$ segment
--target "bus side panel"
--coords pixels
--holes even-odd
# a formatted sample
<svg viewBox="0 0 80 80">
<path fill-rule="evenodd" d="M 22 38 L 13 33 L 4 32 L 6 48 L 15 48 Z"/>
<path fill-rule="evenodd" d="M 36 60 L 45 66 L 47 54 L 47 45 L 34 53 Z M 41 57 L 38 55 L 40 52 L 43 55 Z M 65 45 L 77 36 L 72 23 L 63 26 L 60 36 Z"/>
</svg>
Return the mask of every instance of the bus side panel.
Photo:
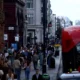
<svg viewBox="0 0 80 80">
<path fill-rule="evenodd" d="M 66 52 L 64 52 L 62 53 L 62 57 L 63 67 L 63 73 L 65 73 L 70 72 L 71 68 L 73 70 L 77 69 L 78 65 L 77 67 L 76 56 L 77 56 L 76 53 L 76 48 L 71 49 L 69 52 L 64 53 Z"/>
</svg>

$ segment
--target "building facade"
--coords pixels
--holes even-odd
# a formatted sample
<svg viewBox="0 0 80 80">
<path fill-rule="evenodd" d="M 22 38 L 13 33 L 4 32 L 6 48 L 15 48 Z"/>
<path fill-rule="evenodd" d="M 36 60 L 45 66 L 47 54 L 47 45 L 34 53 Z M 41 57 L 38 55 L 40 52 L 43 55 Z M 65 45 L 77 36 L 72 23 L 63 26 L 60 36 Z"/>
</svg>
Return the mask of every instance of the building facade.
<svg viewBox="0 0 80 80">
<path fill-rule="evenodd" d="M 54 37 L 56 36 L 56 32 L 58 27 L 62 27 L 60 28 L 67 27 L 73 25 L 73 22 L 67 17 L 60 16 L 56 16 L 56 14 L 52 14 L 51 17 L 52 27 L 49 28 L 49 31 L 50 35 L 49 33 L 49 38 Z"/>
<path fill-rule="evenodd" d="M 73 23 L 68 17 L 64 16 L 58 16 L 59 20 L 60 18 L 61 26 L 64 27 L 68 27 L 72 25 L 73 25 Z"/>
<path fill-rule="evenodd" d="M 75 23 L 75 25 L 80 25 L 80 20 L 76 20 Z"/>
<path fill-rule="evenodd" d="M 51 7 L 50 0 L 47 0 L 47 29 L 46 30 L 48 37 L 49 38 L 52 26 L 52 15 L 51 17 L 52 13 Z M 50 27 L 49 25 L 50 23 Z"/>
<path fill-rule="evenodd" d="M 50 18 L 51 17 L 52 26 L 49 28 L 49 34 L 50 32 L 49 36 L 50 38 L 55 36 L 56 26 L 56 14 L 51 14 Z"/>
<path fill-rule="evenodd" d="M 26 0 L 26 6 L 25 4 L 26 9 L 25 12 L 26 16 L 25 14 L 25 18 L 28 22 L 27 27 L 27 42 L 36 43 L 42 43 L 43 41 L 43 22 L 42 24 L 43 18 L 43 8 L 42 10 L 43 6 L 43 0 Z M 48 7 L 50 7 L 49 4 Z M 50 14 L 46 15 L 49 16 L 49 15 Z M 47 8 L 47 10 L 48 10 L 48 9 Z M 48 12 L 49 14 L 49 11 Z M 49 17 L 48 18 L 49 20 Z"/>
<path fill-rule="evenodd" d="M 14 46 L 19 47 L 16 45 L 18 45 L 22 46 L 23 44 L 23 34 L 24 20 L 23 15 L 24 7 L 25 3 L 24 0 L 4 0 L 4 5 L 5 19 L 5 27 L 4 34 L 5 36 L 4 37 L 5 45 L 8 47 Z"/>
</svg>

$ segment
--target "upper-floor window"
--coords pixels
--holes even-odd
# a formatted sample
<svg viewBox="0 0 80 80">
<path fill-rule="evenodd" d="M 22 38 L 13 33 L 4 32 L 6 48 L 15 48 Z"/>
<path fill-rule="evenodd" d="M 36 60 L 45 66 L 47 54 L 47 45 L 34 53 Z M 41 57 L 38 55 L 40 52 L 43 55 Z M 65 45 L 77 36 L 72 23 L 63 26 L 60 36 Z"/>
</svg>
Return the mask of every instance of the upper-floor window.
<svg viewBox="0 0 80 80">
<path fill-rule="evenodd" d="M 25 15 L 25 20 L 27 20 L 27 15 Z"/>
<path fill-rule="evenodd" d="M 33 14 L 27 14 L 28 25 L 29 24 L 33 24 L 34 22 L 34 18 Z"/>
<path fill-rule="evenodd" d="M 33 8 L 33 0 L 27 0 L 26 7 L 29 8 Z"/>
</svg>

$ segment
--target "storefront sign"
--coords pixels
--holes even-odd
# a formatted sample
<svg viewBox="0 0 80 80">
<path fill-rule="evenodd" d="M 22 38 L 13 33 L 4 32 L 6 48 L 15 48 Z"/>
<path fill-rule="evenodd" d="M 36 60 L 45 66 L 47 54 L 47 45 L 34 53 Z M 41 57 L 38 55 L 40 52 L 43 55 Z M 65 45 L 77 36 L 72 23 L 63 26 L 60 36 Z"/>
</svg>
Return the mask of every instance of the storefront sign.
<svg viewBox="0 0 80 80">
<path fill-rule="evenodd" d="M 8 35 L 6 34 L 4 34 L 4 40 L 8 40 Z"/>
<path fill-rule="evenodd" d="M 19 36 L 15 36 L 15 41 L 19 41 Z"/>
<path fill-rule="evenodd" d="M 8 27 L 8 30 L 14 30 L 14 27 Z"/>
</svg>

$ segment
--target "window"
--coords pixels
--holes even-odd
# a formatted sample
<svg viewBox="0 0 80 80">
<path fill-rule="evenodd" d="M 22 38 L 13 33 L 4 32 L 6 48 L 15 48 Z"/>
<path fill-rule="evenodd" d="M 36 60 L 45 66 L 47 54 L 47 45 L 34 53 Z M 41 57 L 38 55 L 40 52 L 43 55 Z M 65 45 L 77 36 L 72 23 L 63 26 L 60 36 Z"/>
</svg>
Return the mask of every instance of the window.
<svg viewBox="0 0 80 80">
<path fill-rule="evenodd" d="M 27 16 L 28 24 L 33 24 L 33 14 L 28 14 Z"/>
<path fill-rule="evenodd" d="M 33 0 L 27 0 L 26 7 L 29 8 L 33 8 Z"/>
<path fill-rule="evenodd" d="M 27 20 L 27 15 L 25 15 L 25 19 Z"/>
<path fill-rule="evenodd" d="M 43 17 L 41 17 L 41 24 L 43 24 Z"/>
<path fill-rule="evenodd" d="M 76 47 L 78 52 L 80 53 L 80 43 L 78 43 Z"/>
<path fill-rule="evenodd" d="M 41 7 L 41 13 L 43 13 L 43 7 Z"/>
</svg>

